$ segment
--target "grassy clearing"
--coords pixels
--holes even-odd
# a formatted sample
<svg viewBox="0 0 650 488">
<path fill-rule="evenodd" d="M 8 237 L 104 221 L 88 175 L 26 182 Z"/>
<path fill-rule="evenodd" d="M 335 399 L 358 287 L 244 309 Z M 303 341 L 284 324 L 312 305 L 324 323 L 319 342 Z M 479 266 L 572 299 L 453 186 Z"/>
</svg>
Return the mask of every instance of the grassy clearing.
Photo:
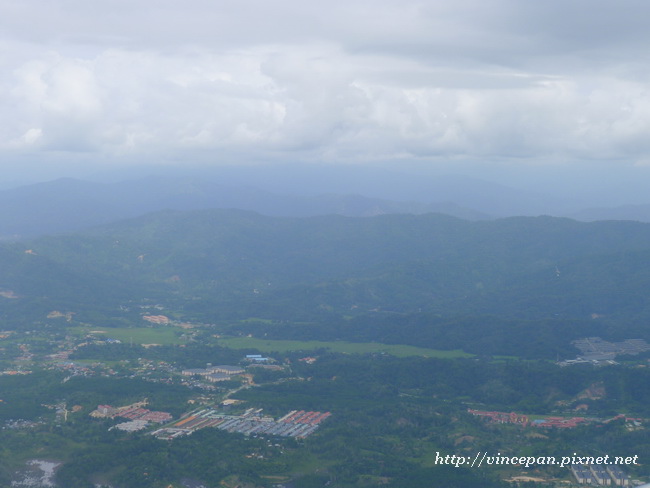
<svg viewBox="0 0 650 488">
<path fill-rule="evenodd" d="M 66 330 L 72 335 L 83 336 L 91 334 L 99 338 L 103 337 L 105 338 L 118 339 L 124 343 L 143 344 L 158 344 L 165 345 L 182 344 L 188 342 L 180 336 L 187 331 L 177 327 L 112 328 L 102 327 L 71 327 Z"/>
<path fill-rule="evenodd" d="M 471 355 L 459 350 L 446 351 L 405 345 L 399 345 L 376 343 L 357 343 L 341 341 L 330 342 L 322 341 L 271 340 L 245 337 L 219 338 L 218 345 L 234 349 L 256 349 L 263 352 L 310 351 L 323 348 L 333 352 L 354 354 L 377 353 L 385 353 L 398 357 L 419 356 L 441 358 L 473 357 Z"/>
</svg>

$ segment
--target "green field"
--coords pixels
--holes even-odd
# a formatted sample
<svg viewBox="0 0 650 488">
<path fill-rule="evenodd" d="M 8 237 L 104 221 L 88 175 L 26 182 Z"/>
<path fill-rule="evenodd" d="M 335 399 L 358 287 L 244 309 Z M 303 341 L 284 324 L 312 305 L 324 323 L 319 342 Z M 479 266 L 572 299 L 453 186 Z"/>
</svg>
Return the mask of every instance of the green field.
<svg viewBox="0 0 650 488">
<path fill-rule="evenodd" d="M 324 348 L 332 352 L 355 354 L 376 353 L 385 353 L 398 357 L 419 356 L 441 358 L 473 357 L 471 355 L 459 350 L 440 350 L 404 345 L 397 345 L 377 343 L 357 343 L 341 341 L 330 342 L 318 341 L 270 340 L 246 337 L 219 338 L 219 345 L 234 349 L 256 349 L 263 352 L 308 351 Z"/>
<path fill-rule="evenodd" d="M 124 343 L 143 344 L 159 344 L 163 345 L 182 344 L 188 342 L 180 336 L 187 331 L 177 327 L 166 326 L 153 328 L 146 327 L 138 328 L 121 328 L 99 327 L 71 327 L 67 329 L 68 333 L 82 337 L 89 334 L 99 338 L 103 337 L 105 338 L 118 339 Z"/>
</svg>

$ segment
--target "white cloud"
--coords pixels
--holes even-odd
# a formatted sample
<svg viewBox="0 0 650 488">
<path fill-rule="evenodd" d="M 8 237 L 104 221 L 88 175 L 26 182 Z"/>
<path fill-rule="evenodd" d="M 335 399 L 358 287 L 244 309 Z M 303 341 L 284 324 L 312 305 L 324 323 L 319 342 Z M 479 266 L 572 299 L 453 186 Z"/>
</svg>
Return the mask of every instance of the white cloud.
<svg viewBox="0 0 650 488">
<path fill-rule="evenodd" d="M 251 157 L 346 160 L 401 157 L 496 159 L 501 158 L 626 158 L 643 162 L 650 156 L 646 135 L 650 127 L 649 73 L 642 54 L 650 39 L 643 22 L 650 10 L 645 2 L 629 1 L 624 8 L 612 1 L 520 2 L 514 0 L 438 2 L 376 0 L 337 1 L 326 4 L 293 0 L 222 2 L 127 1 L 26 0 L 0 6 L 0 89 L 0 150 L 26 152 L 45 159 L 50 151 L 80 151 L 106 159 L 126 157 L 159 158 L 189 150 L 250 152 Z"/>
<path fill-rule="evenodd" d="M 41 139 L 42 135 L 42 130 L 39 128 L 29 128 L 25 133 L 22 138 L 22 139 L 26 144 L 31 145 L 35 144 Z"/>
</svg>

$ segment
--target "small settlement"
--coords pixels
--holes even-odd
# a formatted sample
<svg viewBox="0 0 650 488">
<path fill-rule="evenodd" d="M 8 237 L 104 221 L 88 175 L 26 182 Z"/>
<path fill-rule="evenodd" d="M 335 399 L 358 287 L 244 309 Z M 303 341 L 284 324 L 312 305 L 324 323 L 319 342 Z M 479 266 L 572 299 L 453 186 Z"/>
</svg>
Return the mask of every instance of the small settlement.
<svg viewBox="0 0 650 488">
<path fill-rule="evenodd" d="M 517 424 L 524 427 L 555 428 L 565 429 L 568 428 L 574 428 L 581 424 L 590 423 L 602 423 L 606 424 L 616 420 L 622 420 L 627 424 L 629 423 L 631 427 L 638 427 L 647 421 L 647 419 L 627 417 L 623 413 L 609 419 L 602 419 L 582 417 L 569 417 L 547 416 L 531 420 L 527 415 L 513 412 L 487 411 L 468 409 L 469 414 L 482 418 L 490 423 L 499 424 Z"/>
<path fill-rule="evenodd" d="M 627 423 L 641 424 L 645 419 L 629 418 L 623 415 L 618 415 L 610 419 L 602 420 L 592 418 L 574 417 L 569 418 L 559 417 L 547 417 L 531 420 L 525 415 L 513 412 L 483 411 L 468 409 L 469 413 L 485 420 L 490 423 L 501 424 L 515 424 L 524 427 L 551 428 L 565 429 L 574 428 L 581 424 L 592 422 L 608 423 L 617 420 L 623 420 Z M 607 486 L 631 486 L 629 477 L 621 468 L 614 464 L 603 465 L 597 464 L 575 464 L 570 466 L 570 470 L 578 485 Z"/>
<path fill-rule="evenodd" d="M 221 408 L 205 408 L 187 414 L 173 424 L 171 414 L 164 412 L 156 412 L 145 409 L 146 401 L 116 408 L 109 405 L 100 405 L 90 415 L 95 418 L 124 418 L 130 420 L 111 427 L 117 429 L 131 432 L 149 428 L 151 423 L 169 424 L 151 433 L 159 439 L 169 440 L 182 436 L 189 435 L 202 428 L 215 427 L 221 430 L 248 435 L 272 435 L 284 437 L 304 438 L 315 432 L 323 421 L 331 416 L 330 412 L 295 410 L 276 420 L 271 417 L 262 415 L 262 409 L 249 408 L 239 415 L 227 414 L 228 410 L 239 401 L 226 399 L 221 402 Z M 205 368 L 181 369 L 181 377 L 196 378 L 212 383 L 230 380 L 239 374 L 251 379 L 249 375 L 245 375 L 246 369 L 240 366 L 226 365 L 214 365 L 208 363 Z M 251 364 L 247 367 L 255 367 L 269 369 L 282 369 L 281 365 L 267 364 L 276 361 L 257 355 L 247 355 L 244 361 Z"/>
<path fill-rule="evenodd" d="M 152 411 L 141 407 L 146 406 L 146 401 L 115 408 L 109 405 L 99 405 L 96 410 L 90 413 L 90 416 L 96 418 L 113 418 L 117 417 L 129 419 L 130 421 L 118 424 L 111 428 L 132 432 L 144 429 L 151 423 L 164 423 L 172 420 L 172 415 L 167 412 Z"/>
<path fill-rule="evenodd" d="M 182 376 L 200 376 L 212 383 L 217 382 L 225 381 L 229 380 L 232 375 L 242 374 L 246 371 L 239 366 L 223 365 L 213 366 L 209 364 L 206 368 L 186 369 L 181 372 Z"/>
<path fill-rule="evenodd" d="M 582 352 L 575 359 L 560 361 L 558 365 L 563 366 L 567 366 L 576 364 L 587 363 L 598 365 L 616 364 L 615 358 L 620 355 L 636 355 L 650 350 L 650 345 L 644 339 L 629 339 L 619 342 L 610 342 L 598 337 L 590 337 L 573 341 L 571 344 Z"/>
<path fill-rule="evenodd" d="M 483 411 L 468 409 L 469 414 L 480 417 L 491 423 L 510 424 L 518 424 L 524 426 L 528 426 L 546 428 L 572 428 L 576 427 L 580 424 L 588 421 L 588 419 L 581 417 L 573 417 L 569 418 L 561 417 L 548 417 L 537 419 L 531 421 L 528 416 L 522 414 L 518 414 L 514 412 Z"/>
<path fill-rule="evenodd" d="M 158 438 L 170 440 L 180 436 L 188 435 L 200 429 L 208 427 L 215 427 L 221 430 L 249 435 L 256 435 L 260 434 L 287 437 L 304 438 L 316 431 L 322 421 L 331 416 L 331 412 L 326 412 L 295 410 L 277 420 L 270 417 L 261 415 L 262 409 L 249 408 L 241 416 L 226 415 L 213 409 L 205 409 L 191 414 L 172 425 L 158 430 L 151 433 Z"/>
</svg>

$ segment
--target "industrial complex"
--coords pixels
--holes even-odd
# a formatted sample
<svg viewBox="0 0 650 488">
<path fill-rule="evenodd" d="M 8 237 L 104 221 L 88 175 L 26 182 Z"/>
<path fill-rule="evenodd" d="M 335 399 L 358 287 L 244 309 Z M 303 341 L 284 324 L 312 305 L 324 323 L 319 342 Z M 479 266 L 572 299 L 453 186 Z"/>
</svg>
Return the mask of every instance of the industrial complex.
<svg viewBox="0 0 650 488">
<path fill-rule="evenodd" d="M 171 439 L 181 436 L 188 435 L 197 430 L 208 427 L 215 427 L 221 430 L 249 435 L 263 434 L 286 437 L 305 438 L 317 430 L 321 422 L 331 416 L 331 412 L 303 411 L 292 411 L 279 419 L 275 420 L 271 417 L 261 415 L 262 409 L 256 409 L 250 408 L 241 415 L 226 415 L 212 409 L 205 409 L 191 414 L 169 426 L 155 431 L 152 434 L 161 439 Z"/>
</svg>

